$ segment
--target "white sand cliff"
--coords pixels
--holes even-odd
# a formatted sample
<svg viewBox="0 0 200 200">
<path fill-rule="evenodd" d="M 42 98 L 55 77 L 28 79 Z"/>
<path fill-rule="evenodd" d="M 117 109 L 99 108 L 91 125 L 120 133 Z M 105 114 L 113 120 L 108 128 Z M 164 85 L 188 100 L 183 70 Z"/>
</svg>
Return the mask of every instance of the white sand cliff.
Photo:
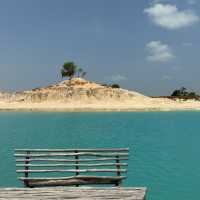
<svg viewBox="0 0 200 200">
<path fill-rule="evenodd" d="M 70 81 L 67 80 L 55 85 L 52 85 L 47 87 L 39 88 L 28 91 L 19 92 L 15 93 L 0 93 L 0 110 L 21 110 L 44 111 L 144 111 L 159 110 L 163 111 L 174 110 L 200 110 L 200 101 L 190 100 L 186 101 L 165 99 L 163 98 L 152 98 L 148 97 L 136 92 L 123 89 L 113 88 L 105 86 L 79 78 L 75 78 Z"/>
</svg>

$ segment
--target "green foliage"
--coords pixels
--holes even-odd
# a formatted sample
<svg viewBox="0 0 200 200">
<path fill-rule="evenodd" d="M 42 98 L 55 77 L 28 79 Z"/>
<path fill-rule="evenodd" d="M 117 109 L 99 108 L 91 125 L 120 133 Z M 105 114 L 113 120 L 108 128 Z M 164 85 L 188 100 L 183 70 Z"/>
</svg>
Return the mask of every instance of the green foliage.
<svg viewBox="0 0 200 200">
<path fill-rule="evenodd" d="M 114 88 L 120 88 L 119 84 L 112 84 L 111 87 Z"/>
<path fill-rule="evenodd" d="M 187 95 L 191 97 L 196 97 L 198 95 L 194 92 L 191 92 Z"/>
<path fill-rule="evenodd" d="M 173 91 L 174 92 L 170 95 L 173 97 L 177 97 L 181 96 L 181 94 L 180 90 L 177 90 Z"/>
<path fill-rule="evenodd" d="M 61 72 L 62 78 L 65 77 L 69 77 L 69 79 L 72 79 L 75 75 L 77 71 L 77 66 L 73 63 L 75 62 L 65 62 L 62 66 Z"/>
<path fill-rule="evenodd" d="M 87 74 L 86 73 L 82 68 L 77 67 L 74 62 L 65 62 L 62 66 L 61 70 L 61 74 L 62 78 L 64 77 L 68 77 L 70 80 L 75 76 L 77 75 L 79 77 L 83 77 Z"/>
<path fill-rule="evenodd" d="M 173 97 L 188 98 L 195 98 L 200 97 L 194 92 L 188 92 L 186 88 L 184 87 L 179 88 L 181 89 L 176 90 L 175 89 L 171 95 Z"/>
<path fill-rule="evenodd" d="M 176 97 L 187 96 L 188 94 L 187 89 L 185 87 L 181 87 L 180 89 L 173 91 L 172 95 L 170 95 Z"/>
<path fill-rule="evenodd" d="M 108 84 L 104 83 L 100 85 L 102 85 L 102 86 L 110 88 L 120 88 L 119 84 Z"/>
</svg>

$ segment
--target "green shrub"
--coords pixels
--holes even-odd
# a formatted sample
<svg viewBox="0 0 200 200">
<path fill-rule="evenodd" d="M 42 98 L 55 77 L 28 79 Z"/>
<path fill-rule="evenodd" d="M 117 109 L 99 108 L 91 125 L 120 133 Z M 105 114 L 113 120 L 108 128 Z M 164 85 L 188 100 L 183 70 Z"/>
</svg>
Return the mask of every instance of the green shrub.
<svg viewBox="0 0 200 200">
<path fill-rule="evenodd" d="M 120 88 L 119 84 L 112 84 L 111 87 L 114 88 Z"/>
</svg>

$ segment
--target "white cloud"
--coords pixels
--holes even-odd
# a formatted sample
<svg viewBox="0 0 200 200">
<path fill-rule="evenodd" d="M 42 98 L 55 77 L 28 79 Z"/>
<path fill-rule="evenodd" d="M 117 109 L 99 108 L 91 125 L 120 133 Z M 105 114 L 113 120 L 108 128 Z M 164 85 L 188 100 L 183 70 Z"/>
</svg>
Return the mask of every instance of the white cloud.
<svg viewBox="0 0 200 200">
<path fill-rule="evenodd" d="M 147 56 L 147 60 L 155 62 L 166 62 L 171 60 L 175 57 L 172 52 L 171 48 L 168 46 L 170 45 L 164 44 L 160 41 L 152 41 L 147 44 L 146 45 L 146 49 L 148 50 L 149 54 L 149 56 Z"/>
<path fill-rule="evenodd" d="M 181 11 L 175 6 L 177 5 L 165 4 L 157 3 L 148 8 L 144 10 L 144 14 L 145 12 L 155 24 L 161 27 L 171 30 L 173 30 L 189 26 L 199 21 L 199 17 L 196 15 L 194 11 L 190 10 L 185 10 Z"/>
<path fill-rule="evenodd" d="M 113 75 L 106 78 L 112 81 L 116 81 L 117 82 L 122 81 L 127 79 L 127 77 L 119 74 L 115 74 L 117 75 Z"/>
</svg>

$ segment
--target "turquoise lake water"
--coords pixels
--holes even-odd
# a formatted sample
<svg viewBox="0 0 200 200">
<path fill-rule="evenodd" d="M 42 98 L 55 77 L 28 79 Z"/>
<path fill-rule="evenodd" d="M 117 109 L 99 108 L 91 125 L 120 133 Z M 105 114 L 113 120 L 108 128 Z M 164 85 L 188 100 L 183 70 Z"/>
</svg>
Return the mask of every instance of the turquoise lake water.
<svg viewBox="0 0 200 200">
<path fill-rule="evenodd" d="M 128 178 L 124 183 L 125 186 L 148 186 L 148 199 L 153 200 L 192 200 L 200 198 L 200 144 L 200 112 L 168 112 L 122 113 L 34 113 L 0 112 L 0 187 L 22 186 L 20 182 L 16 179 L 15 168 L 15 163 L 13 153 L 13 148 L 87 148 L 120 147 L 130 147 L 130 157 L 128 171 Z"/>
</svg>

